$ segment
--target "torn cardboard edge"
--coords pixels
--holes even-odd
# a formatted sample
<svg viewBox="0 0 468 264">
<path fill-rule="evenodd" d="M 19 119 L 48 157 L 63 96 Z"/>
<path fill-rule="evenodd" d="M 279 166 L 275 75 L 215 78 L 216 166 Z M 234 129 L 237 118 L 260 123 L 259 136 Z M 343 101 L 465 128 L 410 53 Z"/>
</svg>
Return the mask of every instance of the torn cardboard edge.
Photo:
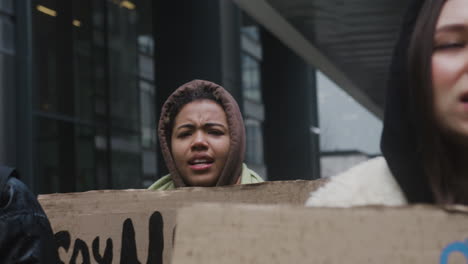
<svg viewBox="0 0 468 264">
<path fill-rule="evenodd" d="M 61 260 L 65 263 L 73 263 L 81 261 L 85 263 L 133 263 L 137 262 L 158 263 L 170 263 L 173 243 L 173 238 L 176 228 L 175 224 L 176 212 L 179 208 L 199 202 L 286 204 L 302 205 L 309 196 L 310 192 L 315 190 L 328 180 L 324 179 L 315 181 L 296 181 L 268 182 L 255 184 L 205 188 L 195 187 L 183 188 L 167 191 L 129 190 L 107 190 L 60 194 L 40 195 L 39 200 L 51 223 L 56 239 Z"/>
<path fill-rule="evenodd" d="M 351 208 L 308 208 L 292 206 L 217 204 L 197 204 L 179 210 L 178 214 L 173 263 L 201 263 L 205 264 L 218 263 L 221 258 L 224 264 L 239 263 L 400 263 L 468 263 L 468 211 L 466 207 L 458 206 L 443 208 L 426 205 L 403 206 L 399 207 L 367 206 Z"/>
</svg>

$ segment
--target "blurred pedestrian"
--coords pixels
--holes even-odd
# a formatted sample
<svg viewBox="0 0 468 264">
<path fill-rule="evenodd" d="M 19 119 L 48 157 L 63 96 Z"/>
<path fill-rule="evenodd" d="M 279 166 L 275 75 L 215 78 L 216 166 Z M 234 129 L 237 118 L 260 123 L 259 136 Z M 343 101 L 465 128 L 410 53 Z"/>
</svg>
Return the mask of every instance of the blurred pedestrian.
<svg viewBox="0 0 468 264">
<path fill-rule="evenodd" d="M 37 263 L 59 263 L 58 253 L 50 224 L 43 210 L 35 197 L 21 181 L 17 179 L 18 174 L 15 170 L 4 166 L 0 166 L 0 263 L 30 264 Z"/>
<path fill-rule="evenodd" d="M 311 206 L 345 206 L 375 204 L 398 205 L 409 203 L 468 204 L 468 0 L 416 0 L 411 2 L 402 27 L 399 40 L 395 49 L 389 77 L 383 132 L 381 142 L 383 157 L 370 160 L 332 178 L 329 183 L 311 195 L 306 205 Z"/>
</svg>

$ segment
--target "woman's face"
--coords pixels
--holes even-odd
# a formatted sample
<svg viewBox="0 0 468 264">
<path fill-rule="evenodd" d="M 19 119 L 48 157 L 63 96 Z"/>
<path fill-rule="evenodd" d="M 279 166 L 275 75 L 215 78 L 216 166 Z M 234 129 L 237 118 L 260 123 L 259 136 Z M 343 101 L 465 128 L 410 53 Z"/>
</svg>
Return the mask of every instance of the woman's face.
<svg viewBox="0 0 468 264">
<path fill-rule="evenodd" d="M 432 75 L 435 116 L 439 125 L 444 131 L 461 137 L 465 143 L 468 136 L 468 0 L 447 0 L 443 7 L 437 23 L 434 38 L 434 48 L 432 58 Z"/>
<path fill-rule="evenodd" d="M 218 179 L 226 162 L 228 154 L 230 143 L 229 129 L 225 112 L 221 106 L 211 100 L 202 99 L 186 104 L 177 115 L 175 119 L 171 140 L 171 145 L 172 155 L 178 170 L 187 185 L 192 186 L 214 186 Z"/>
</svg>

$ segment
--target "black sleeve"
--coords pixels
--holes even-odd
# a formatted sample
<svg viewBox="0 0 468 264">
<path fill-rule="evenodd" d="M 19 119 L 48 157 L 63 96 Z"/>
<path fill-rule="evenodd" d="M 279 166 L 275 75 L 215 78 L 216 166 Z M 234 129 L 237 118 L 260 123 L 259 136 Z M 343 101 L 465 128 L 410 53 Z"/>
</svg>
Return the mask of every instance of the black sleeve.
<svg viewBox="0 0 468 264">
<path fill-rule="evenodd" d="M 0 263 L 19 263 L 23 264 L 30 263 L 59 263 L 58 253 L 50 224 L 44 212 L 36 198 L 24 184 L 15 177 L 10 177 L 10 175 L 14 175 L 14 171 L 7 175 L 5 173 L 5 167 L 0 167 Z"/>
</svg>

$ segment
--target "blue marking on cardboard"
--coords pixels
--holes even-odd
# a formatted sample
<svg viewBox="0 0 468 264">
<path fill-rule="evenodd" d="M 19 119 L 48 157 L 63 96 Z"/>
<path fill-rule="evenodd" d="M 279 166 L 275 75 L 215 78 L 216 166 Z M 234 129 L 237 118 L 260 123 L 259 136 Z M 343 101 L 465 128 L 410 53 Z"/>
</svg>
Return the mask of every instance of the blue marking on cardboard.
<svg viewBox="0 0 468 264">
<path fill-rule="evenodd" d="M 467 262 L 466 263 L 468 264 L 468 240 L 464 242 L 457 241 L 450 244 L 445 247 L 442 252 L 440 258 L 440 264 L 448 264 L 449 256 L 454 253 L 457 252 L 462 253 L 465 258 Z"/>
</svg>

